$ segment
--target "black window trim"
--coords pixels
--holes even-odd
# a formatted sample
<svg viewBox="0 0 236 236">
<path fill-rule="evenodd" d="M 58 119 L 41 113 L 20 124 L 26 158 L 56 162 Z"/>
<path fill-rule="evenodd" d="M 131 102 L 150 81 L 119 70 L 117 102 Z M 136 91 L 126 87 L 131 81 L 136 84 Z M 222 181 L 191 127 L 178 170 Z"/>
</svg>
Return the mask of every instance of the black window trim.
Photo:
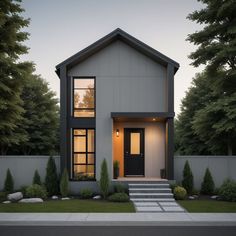
<svg viewBox="0 0 236 236">
<path fill-rule="evenodd" d="M 96 129 L 94 128 L 72 128 L 72 169 L 72 173 L 70 181 L 96 181 Z M 83 165 L 88 166 L 86 165 L 94 166 L 94 178 L 92 178 L 88 180 L 79 180 L 75 179 L 74 172 L 74 166 L 76 165 Z M 77 137 L 75 136 L 81 137 L 85 137 L 86 139 L 85 143 L 86 151 L 87 152 L 74 152 L 74 137 Z M 88 130 L 94 130 L 94 152 L 88 152 L 87 149 L 88 134 Z M 74 154 L 86 154 L 86 163 L 84 164 L 76 164 L 74 161 Z M 74 135 L 74 130 L 79 130 L 77 129 L 86 130 L 86 134 L 84 135 Z M 87 164 L 88 162 L 88 154 L 93 154 L 94 156 L 94 164 Z"/>
<path fill-rule="evenodd" d="M 71 114 L 73 118 L 78 119 L 84 119 L 95 118 L 96 116 L 96 77 L 94 76 L 72 76 L 72 114 Z M 94 107 L 92 108 L 75 108 L 74 105 L 74 91 L 77 90 L 86 90 L 86 88 L 75 88 L 74 85 L 74 80 L 77 79 L 93 79 L 94 81 L 94 89 L 93 87 L 94 93 Z M 90 117 L 91 116 L 83 117 L 77 117 L 74 115 L 75 111 L 82 111 L 80 110 L 85 110 L 94 111 L 94 116 Z"/>
</svg>

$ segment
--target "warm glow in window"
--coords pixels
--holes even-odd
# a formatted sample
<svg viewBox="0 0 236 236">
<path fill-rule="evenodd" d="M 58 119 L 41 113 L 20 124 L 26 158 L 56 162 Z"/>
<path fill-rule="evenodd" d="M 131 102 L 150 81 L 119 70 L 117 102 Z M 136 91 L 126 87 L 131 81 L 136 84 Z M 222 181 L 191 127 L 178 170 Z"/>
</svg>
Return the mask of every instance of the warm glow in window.
<svg viewBox="0 0 236 236">
<path fill-rule="evenodd" d="M 130 133 L 131 137 L 130 138 L 130 154 L 137 155 L 141 154 L 140 153 L 140 133 Z"/>
<path fill-rule="evenodd" d="M 86 79 L 88 78 L 74 78 L 74 92 L 73 90 L 74 106 L 73 113 L 74 117 L 94 117 L 95 115 L 95 96 L 94 79 L 92 78 Z"/>
<path fill-rule="evenodd" d="M 95 130 L 93 129 L 74 129 L 73 132 L 73 178 L 76 180 L 87 180 L 94 179 L 95 175 L 95 150 L 94 146 L 95 138 L 94 140 L 95 134 Z"/>
</svg>

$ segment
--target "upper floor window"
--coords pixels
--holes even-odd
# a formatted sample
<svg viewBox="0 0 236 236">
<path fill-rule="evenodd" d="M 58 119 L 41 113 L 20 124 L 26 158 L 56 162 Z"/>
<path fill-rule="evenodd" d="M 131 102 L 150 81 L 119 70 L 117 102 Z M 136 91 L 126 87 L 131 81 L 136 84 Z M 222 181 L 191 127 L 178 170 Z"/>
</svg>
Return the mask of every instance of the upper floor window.
<svg viewBox="0 0 236 236">
<path fill-rule="evenodd" d="M 95 117 L 95 93 L 94 78 L 74 78 L 73 85 L 73 96 L 74 100 L 73 107 L 73 116 L 76 117 Z"/>
</svg>

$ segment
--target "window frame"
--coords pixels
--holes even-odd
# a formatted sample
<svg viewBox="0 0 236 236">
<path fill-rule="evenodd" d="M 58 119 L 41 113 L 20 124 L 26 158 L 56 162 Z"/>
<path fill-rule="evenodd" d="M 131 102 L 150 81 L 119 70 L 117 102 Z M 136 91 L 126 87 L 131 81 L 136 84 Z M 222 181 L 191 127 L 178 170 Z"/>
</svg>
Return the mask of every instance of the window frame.
<svg viewBox="0 0 236 236">
<path fill-rule="evenodd" d="M 82 119 L 95 118 L 96 116 L 96 77 L 94 76 L 75 76 L 73 77 L 72 78 L 72 117 L 78 119 Z M 75 108 L 74 99 L 75 90 L 86 90 L 86 88 L 82 88 L 78 89 L 75 88 L 75 79 L 93 79 L 94 81 L 94 89 L 93 87 L 94 93 L 94 108 Z M 94 112 L 94 116 L 87 116 L 81 117 L 75 116 L 75 111 L 81 111 L 83 110 L 92 111 Z"/>
<path fill-rule="evenodd" d="M 96 181 L 96 132 L 95 128 L 72 128 L 72 165 L 71 172 L 72 170 L 71 180 L 74 181 Z M 94 166 L 94 178 L 93 178 L 86 180 L 78 180 L 75 178 L 74 167 L 75 166 L 80 166 L 78 165 L 83 166 Z M 74 149 L 74 137 L 85 137 L 86 141 L 85 142 L 85 152 L 75 152 Z M 94 130 L 94 150 L 93 152 L 89 152 L 88 149 L 88 130 Z M 85 154 L 86 156 L 86 163 L 84 164 L 76 164 L 74 160 L 74 154 Z M 94 163 L 92 164 L 88 164 L 88 156 L 89 154 L 93 154 L 94 156 Z M 76 135 L 74 134 L 74 130 L 86 130 L 85 135 Z"/>
</svg>

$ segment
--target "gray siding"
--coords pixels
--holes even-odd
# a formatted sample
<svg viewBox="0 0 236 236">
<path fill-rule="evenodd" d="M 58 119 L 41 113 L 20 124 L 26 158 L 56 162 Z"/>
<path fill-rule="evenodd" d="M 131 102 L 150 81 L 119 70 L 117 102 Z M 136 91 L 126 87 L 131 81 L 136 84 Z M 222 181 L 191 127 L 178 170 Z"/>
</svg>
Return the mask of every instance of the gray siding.
<svg viewBox="0 0 236 236">
<path fill-rule="evenodd" d="M 99 168 L 103 157 L 107 159 L 110 175 L 112 174 L 112 133 L 113 127 L 112 120 L 110 117 L 111 112 L 167 112 L 166 76 L 166 68 L 158 64 L 121 41 L 116 41 L 104 49 L 68 71 L 69 76 L 96 76 L 96 154 L 97 162 L 96 175 L 99 179 Z"/>
<path fill-rule="evenodd" d="M 97 80 L 96 88 L 97 90 L 97 111 L 103 114 L 105 108 L 110 112 L 114 111 L 125 112 L 167 112 L 166 95 L 166 68 L 158 64 L 147 57 L 141 54 L 134 49 L 120 41 L 117 41 L 109 46 L 68 71 L 68 76 L 96 76 Z"/>
</svg>

